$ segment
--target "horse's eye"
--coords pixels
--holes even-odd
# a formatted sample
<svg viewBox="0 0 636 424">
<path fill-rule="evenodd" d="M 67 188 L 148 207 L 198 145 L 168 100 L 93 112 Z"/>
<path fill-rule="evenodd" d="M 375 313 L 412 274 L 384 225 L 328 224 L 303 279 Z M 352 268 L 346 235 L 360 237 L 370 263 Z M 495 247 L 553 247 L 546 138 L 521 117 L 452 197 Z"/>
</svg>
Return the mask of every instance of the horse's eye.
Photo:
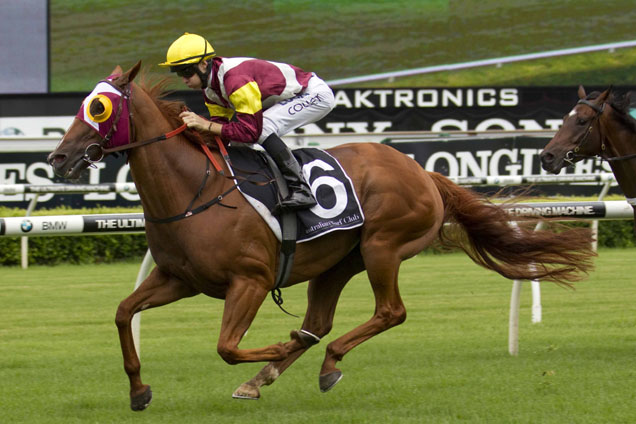
<svg viewBox="0 0 636 424">
<path fill-rule="evenodd" d="M 581 118 L 577 118 L 576 120 L 576 124 L 579 125 L 585 125 L 587 121 L 586 119 Z"/>
<path fill-rule="evenodd" d="M 88 113 L 90 119 L 98 123 L 104 122 L 111 116 L 112 112 L 112 102 L 106 95 L 99 94 L 90 101 Z"/>
<path fill-rule="evenodd" d="M 103 103 L 98 100 L 97 98 L 90 102 L 90 111 L 91 115 L 96 116 L 101 115 L 105 110 Z"/>
</svg>

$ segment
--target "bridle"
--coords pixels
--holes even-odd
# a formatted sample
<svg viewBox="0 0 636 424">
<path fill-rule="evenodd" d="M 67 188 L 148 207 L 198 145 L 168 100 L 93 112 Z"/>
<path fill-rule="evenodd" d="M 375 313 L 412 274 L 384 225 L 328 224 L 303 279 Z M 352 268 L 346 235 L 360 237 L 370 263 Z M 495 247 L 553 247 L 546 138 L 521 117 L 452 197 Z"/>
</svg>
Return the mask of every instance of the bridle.
<svg viewBox="0 0 636 424">
<path fill-rule="evenodd" d="M 118 92 L 121 98 L 118 104 L 111 126 L 99 142 L 88 145 L 81 159 L 95 168 L 95 163 L 100 162 L 107 154 L 127 151 L 153 143 L 171 138 L 185 131 L 188 127 L 185 123 L 173 130 L 158 136 L 143 140 L 132 142 L 130 134 L 134 135 L 133 117 L 129 105 L 131 94 L 131 90 L 128 84 L 122 89 L 113 84 L 108 80 L 104 80 Z M 230 208 L 236 208 L 221 203 L 225 196 L 237 189 L 240 183 L 234 184 L 228 190 L 196 208 L 193 208 L 195 202 L 200 196 L 210 175 L 209 166 L 211 162 L 220 175 L 225 176 L 224 170 L 215 158 L 206 144 L 197 132 L 193 133 L 199 137 L 199 144 L 207 158 L 206 169 L 202 182 L 196 194 L 184 212 L 176 215 L 164 218 L 156 218 L 145 215 L 145 220 L 154 223 L 171 223 L 197 214 L 216 204 Z M 124 101 L 128 112 L 124 125 L 128 125 L 128 142 L 117 146 L 109 147 L 113 138 L 117 133 L 123 116 Z M 216 135 L 215 140 L 223 157 L 230 164 L 229 156 L 221 139 Z M 94 155 L 90 154 L 96 152 L 98 159 L 93 159 Z M 226 178 L 235 179 L 236 177 L 226 176 Z"/>
<path fill-rule="evenodd" d="M 107 133 L 98 143 L 93 143 L 87 146 L 81 159 L 89 164 L 89 166 L 93 167 L 104 158 L 106 154 L 117 151 L 116 149 L 108 149 L 108 146 L 111 142 L 113 136 L 117 133 L 123 109 L 124 103 L 126 103 L 128 114 L 128 119 L 127 123 L 129 131 L 128 134 L 128 145 L 130 145 L 130 131 L 132 127 L 132 122 L 129 104 L 131 92 L 130 86 L 126 85 L 123 90 L 116 86 L 109 80 L 101 81 L 108 84 L 112 87 L 119 93 L 120 97 L 112 124 Z M 92 159 L 96 156 L 91 154 L 91 150 L 97 151 L 98 159 Z M 85 107 L 90 107 L 90 105 L 85 105 Z"/>
<path fill-rule="evenodd" d="M 626 155 L 609 157 L 604 154 L 606 150 L 605 142 L 602 136 L 600 141 L 601 147 L 601 152 L 597 155 L 586 155 L 578 154 L 579 150 L 586 142 L 589 135 L 592 131 L 594 122 L 599 120 L 604 111 L 606 102 L 604 102 L 599 106 L 585 99 L 580 99 L 576 104 L 583 104 L 593 109 L 596 113 L 588 125 L 588 127 L 574 149 L 567 152 L 563 160 L 572 166 L 577 159 L 591 158 L 598 157 L 602 160 L 613 162 L 634 159 L 636 158 L 636 153 Z M 627 202 L 634 207 L 634 213 L 636 217 L 636 198 L 626 197 Z"/>
<path fill-rule="evenodd" d="M 593 155 L 580 154 L 578 153 L 582 146 L 584 146 L 587 141 L 590 134 L 593 130 L 593 124 L 599 120 L 605 109 L 606 102 L 604 102 L 599 106 L 585 99 L 580 99 L 576 104 L 583 104 L 593 109 L 597 113 L 590 121 L 584 133 L 576 144 L 575 148 L 569 151 L 565 154 L 564 161 L 573 166 L 576 160 L 582 159 L 598 157 L 602 160 L 612 162 L 632 159 L 636 158 L 636 153 L 626 155 L 609 157 L 605 155 L 606 148 L 605 139 L 601 136 L 600 145 L 601 152 L 599 154 Z M 599 132 L 600 130 L 600 123 L 599 125 Z"/>
<path fill-rule="evenodd" d="M 239 187 L 242 183 L 247 182 L 258 185 L 272 184 L 274 180 L 263 182 L 252 181 L 247 178 L 234 175 L 226 175 L 205 142 L 198 133 L 193 132 L 198 138 L 199 144 L 206 156 L 206 169 L 198 190 L 183 213 L 162 218 L 152 217 L 144 213 L 144 220 L 156 224 L 166 224 L 182 220 L 203 212 L 212 206 L 217 205 L 232 209 L 238 209 L 234 206 L 229 206 L 223 203 L 224 198 Z M 188 127 L 185 123 L 171 131 L 155 137 L 140 141 L 130 142 L 132 133 L 135 140 L 133 120 L 130 105 L 131 89 L 128 83 L 122 90 L 107 80 L 105 81 L 118 92 L 120 96 L 116 113 L 106 134 L 99 142 L 88 145 L 81 159 L 91 166 L 100 161 L 108 154 L 129 150 L 156 142 L 169 139 L 185 131 Z M 242 181 L 233 183 L 231 187 L 222 193 L 195 208 L 194 204 L 201 196 L 211 174 L 210 169 L 210 162 L 214 165 L 215 169 L 221 176 L 234 181 L 240 180 Z M 108 147 L 112 139 L 117 133 L 123 111 L 124 102 L 126 102 L 128 132 L 127 143 L 118 146 Z M 272 296 L 275 302 L 283 312 L 293 316 L 282 307 L 283 302 L 279 286 L 280 282 L 275 280 L 275 287 L 272 291 Z M 229 155 L 220 137 L 214 136 L 221 154 L 229 167 L 233 167 Z M 90 149 L 97 149 L 98 159 L 91 159 Z M 247 174 L 257 174 L 252 171 Z"/>
<path fill-rule="evenodd" d="M 585 145 L 594 127 L 594 123 L 599 120 L 605 108 L 605 101 L 599 106 L 585 99 L 580 99 L 576 104 L 583 104 L 593 109 L 596 113 L 589 123 L 584 133 L 577 142 L 575 148 L 565 153 L 564 161 L 573 166 L 575 162 L 578 159 L 594 157 L 598 155 L 583 155 L 578 153 L 581 148 Z M 605 145 L 602 139 L 601 142 L 601 151 L 605 151 Z"/>
<path fill-rule="evenodd" d="M 131 89 L 129 83 L 122 89 L 114 85 L 108 80 L 103 80 L 117 90 L 120 94 L 121 100 L 119 101 L 112 125 L 105 136 L 97 143 L 93 143 L 87 146 L 81 159 L 89 164 L 89 166 L 95 167 L 94 164 L 100 162 L 108 154 L 131 150 L 143 146 L 171 138 L 185 131 L 188 127 L 185 123 L 173 130 L 158 136 L 143 140 L 132 142 L 130 140 L 135 138 L 134 131 L 133 118 L 130 106 Z M 128 125 L 128 138 L 127 143 L 117 146 L 109 147 L 113 137 L 118 130 L 122 116 L 124 102 L 126 102 L 128 114 L 125 125 Z M 200 140 L 200 144 L 206 155 L 215 168 L 217 172 L 223 175 L 223 169 L 211 153 L 203 140 Z M 227 153 L 221 140 L 217 137 L 215 137 L 218 146 L 224 157 L 226 157 Z M 96 156 L 91 154 L 91 150 L 97 151 L 98 159 L 92 159 Z"/>
</svg>

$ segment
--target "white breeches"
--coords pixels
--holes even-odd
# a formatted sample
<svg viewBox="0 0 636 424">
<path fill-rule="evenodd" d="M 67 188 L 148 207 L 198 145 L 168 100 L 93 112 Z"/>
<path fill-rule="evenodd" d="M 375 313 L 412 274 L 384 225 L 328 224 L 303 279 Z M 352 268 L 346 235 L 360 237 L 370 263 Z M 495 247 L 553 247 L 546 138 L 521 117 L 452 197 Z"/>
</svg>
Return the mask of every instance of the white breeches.
<svg viewBox="0 0 636 424">
<path fill-rule="evenodd" d="M 332 90 L 324 81 L 314 74 L 309 80 L 307 88 L 296 96 L 289 99 L 283 100 L 277 103 L 263 112 L 263 127 L 262 132 L 258 140 L 259 144 L 263 142 L 267 137 L 273 133 L 282 136 L 301 126 L 318 121 L 328 114 L 335 107 L 335 98 Z"/>
</svg>

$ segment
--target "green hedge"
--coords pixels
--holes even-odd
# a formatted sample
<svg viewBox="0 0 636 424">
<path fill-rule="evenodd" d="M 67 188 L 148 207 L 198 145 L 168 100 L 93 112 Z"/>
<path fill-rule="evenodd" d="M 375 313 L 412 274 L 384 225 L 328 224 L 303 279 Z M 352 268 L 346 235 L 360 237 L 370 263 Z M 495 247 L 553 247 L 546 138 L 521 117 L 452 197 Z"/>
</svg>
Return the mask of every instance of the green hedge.
<svg viewBox="0 0 636 424">
<path fill-rule="evenodd" d="M 623 220 L 619 220 L 615 221 L 599 221 L 598 247 L 604 247 L 615 248 L 632 247 L 636 247 L 636 238 L 634 235 L 634 225 L 633 221 Z"/>
<path fill-rule="evenodd" d="M 61 236 L 29 237 L 29 264 L 53 265 L 63 263 L 89 263 L 112 262 L 142 259 L 147 249 L 147 242 L 144 234 L 114 234 L 112 235 L 82 236 Z M 49 210 L 38 210 L 33 213 L 34 216 L 41 215 L 94 214 L 129 213 L 141 212 L 141 209 L 121 208 L 73 209 L 62 207 Z M 0 237 L 0 265 L 17 265 L 21 264 L 20 251 L 20 237 Z M 0 216 L 4 217 L 17 216 L 24 216 L 25 211 L 20 209 L 0 207 Z"/>
<path fill-rule="evenodd" d="M 29 264 L 52 265 L 62 263 L 88 263 L 111 262 L 134 259 L 141 259 L 147 250 L 146 235 L 140 234 L 122 235 L 70 236 L 29 237 Z M 636 239 L 633 232 L 633 222 L 624 220 L 618 221 L 600 221 L 599 226 L 598 246 L 612 248 L 636 247 Z M 0 237 L 0 265 L 20 265 L 20 237 Z M 137 212 L 140 211 L 106 209 L 84 210 L 57 209 L 50 211 L 40 211 L 33 215 L 112 213 Z M 0 209 L 0 216 L 23 216 L 24 212 L 5 209 Z"/>
<path fill-rule="evenodd" d="M 147 249 L 147 242 L 144 234 L 125 234 L 121 235 L 73 236 L 29 237 L 29 264 L 53 265 L 63 263 L 88 263 L 113 262 L 138 258 L 141 260 Z M 0 238 L 0 265 L 20 265 L 20 238 L 15 236 L 10 238 Z"/>
</svg>

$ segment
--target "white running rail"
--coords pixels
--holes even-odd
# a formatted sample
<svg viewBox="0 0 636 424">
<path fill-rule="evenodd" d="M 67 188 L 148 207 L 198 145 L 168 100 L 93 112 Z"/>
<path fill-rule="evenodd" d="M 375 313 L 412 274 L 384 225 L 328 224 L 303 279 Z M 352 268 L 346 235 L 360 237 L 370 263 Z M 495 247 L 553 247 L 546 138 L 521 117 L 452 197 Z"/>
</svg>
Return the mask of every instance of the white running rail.
<svg viewBox="0 0 636 424">
<path fill-rule="evenodd" d="M 606 50 L 612 52 L 620 48 L 636 47 L 636 40 L 627 41 L 580 47 L 555 50 L 496 58 L 451 64 L 446 64 L 405 70 L 338 79 L 327 81 L 330 86 L 336 86 L 366 82 L 385 79 L 391 80 L 395 78 L 437 72 L 458 70 L 491 65 L 501 66 L 502 64 L 530 60 L 593 52 L 602 51 Z"/>
</svg>

